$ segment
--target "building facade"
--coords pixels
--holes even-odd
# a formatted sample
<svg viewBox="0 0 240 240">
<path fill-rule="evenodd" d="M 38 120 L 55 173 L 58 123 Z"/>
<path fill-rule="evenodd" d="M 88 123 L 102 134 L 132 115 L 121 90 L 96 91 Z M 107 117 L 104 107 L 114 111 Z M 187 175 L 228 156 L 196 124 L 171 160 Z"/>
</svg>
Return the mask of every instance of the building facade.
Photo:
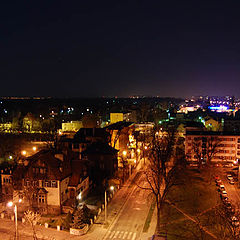
<svg viewBox="0 0 240 240">
<path fill-rule="evenodd" d="M 200 152 L 202 153 L 203 159 L 206 154 L 207 149 L 210 141 L 216 145 L 216 149 L 211 160 L 214 162 L 218 162 L 233 163 L 240 158 L 240 134 L 228 132 L 223 132 L 203 131 L 187 131 L 185 137 L 185 153 L 188 161 L 194 162 L 197 161 L 196 151 L 194 149 L 194 144 L 198 144 Z"/>
</svg>

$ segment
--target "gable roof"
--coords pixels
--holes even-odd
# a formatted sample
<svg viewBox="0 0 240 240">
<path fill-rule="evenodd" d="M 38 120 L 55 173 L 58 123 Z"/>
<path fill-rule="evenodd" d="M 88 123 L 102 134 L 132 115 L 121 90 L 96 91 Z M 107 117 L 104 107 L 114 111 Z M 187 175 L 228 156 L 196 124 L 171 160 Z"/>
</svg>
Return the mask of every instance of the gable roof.
<svg viewBox="0 0 240 240">
<path fill-rule="evenodd" d="M 65 178 L 71 174 L 70 167 L 66 161 L 62 161 L 55 157 L 53 152 L 49 150 L 42 150 L 37 153 L 27 158 L 28 164 L 26 168 L 26 175 L 24 176 L 29 175 L 27 176 L 32 177 L 30 172 L 28 170 L 32 167 L 37 167 L 40 165 L 39 164 L 44 166 L 48 169 L 47 170 L 46 176 L 48 180 L 61 180 Z M 39 176 L 40 179 L 42 177 L 40 173 Z M 37 177 L 38 179 L 38 176 L 33 176 Z"/>
<path fill-rule="evenodd" d="M 83 156 L 85 154 L 115 154 L 119 151 L 114 148 L 110 146 L 106 143 L 99 142 L 96 142 L 92 143 L 92 144 L 88 146 L 86 150 L 82 152 Z"/>
</svg>

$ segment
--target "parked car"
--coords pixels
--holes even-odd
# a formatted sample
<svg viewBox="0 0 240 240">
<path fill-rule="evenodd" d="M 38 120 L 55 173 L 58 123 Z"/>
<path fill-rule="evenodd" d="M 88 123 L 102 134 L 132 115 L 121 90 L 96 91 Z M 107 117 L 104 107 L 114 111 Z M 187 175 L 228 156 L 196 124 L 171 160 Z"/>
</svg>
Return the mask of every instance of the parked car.
<svg viewBox="0 0 240 240">
<path fill-rule="evenodd" d="M 229 200 L 227 196 L 224 196 L 220 195 L 221 196 L 221 200 L 224 202 L 222 203 L 229 202 Z"/>
<path fill-rule="evenodd" d="M 228 182 L 232 185 L 234 185 L 234 183 L 235 183 L 233 179 Z"/>
<path fill-rule="evenodd" d="M 239 226 L 239 221 L 236 216 L 232 216 L 234 217 L 231 217 L 232 225 L 237 226 L 235 227 Z"/>
<path fill-rule="evenodd" d="M 219 186 L 219 188 L 221 191 L 225 191 L 225 186 L 223 184 Z"/>
<path fill-rule="evenodd" d="M 227 192 L 224 190 L 222 191 L 221 192 L 221 197 L 226 196 L 227 196 Z"/>
<path fill-rule="evenodd" d="M 227 175 L 227 179 L 230 181 L 231 180 L 233 180 L 233 176 L 231 175 Z"/>
<path fill-rule="evenodd" d="M 219 179 L 220 180 L 216 180 L 216 185 L 218 186 L 223 185 L 221 180 Z"/>
</svg>

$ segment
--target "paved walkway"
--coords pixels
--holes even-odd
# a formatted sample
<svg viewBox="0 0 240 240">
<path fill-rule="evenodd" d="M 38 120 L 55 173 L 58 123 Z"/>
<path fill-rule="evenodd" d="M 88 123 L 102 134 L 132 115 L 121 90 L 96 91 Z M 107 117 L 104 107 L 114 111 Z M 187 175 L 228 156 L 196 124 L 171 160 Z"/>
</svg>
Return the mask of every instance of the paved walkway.
<svg viewBox="0 0 240 240">
<path fill-rule="evenodd" d="M 205 232 L 215 239 L 217 239 L 217 237 L 212 233 L 205 228 L 207 227 L 204 227 L 196 221 L 193 217 L 186 213 L 181 209 L 176 206 L 177 205 L 170 203 L 172 202 L 167 201 L 169 204 L 183 214 L 186 218 L 199 225 L 200 225 L 201 229 L 205 230 L 203 231 Z"/>
<path fill-rule="evenodd" d="M 68 239 L 73 240 L 102 240 L 107 233 L 111 226 L 111 225 L 117 217 L 124 205 L 132 191 L 130 190 L 134 188 L 134 183 L 131 182 L 138 175 L 136 170 L 132 175 L 115 194 L 113 198 L 110 202 L 107 209 L 108 210 L 107 223 L 105 223 L 105 217 L 104 210 L 102 211 L 97 220 L 90 228 L 86 235 L 80 236 L 70 235 L 68 231 L 58 231 L 55 229 L 37 225 L 36 227 L 36 231 L 38 239 L 59 240 L 64 240 Z M 0 239 L 12 239 L 15 233 L 15 226 L 14 221 L 7 219 L 0 219 Z M 25 240 L 32 239 L 32 230 L 28 224 L 18 221 L 19 237 L 20 240 L 23 239 Z M 142 233 L 141 240 L 145 240 L 150 239 L 154 232 L 156 224 L 156 212 L 154 211 L 151 224 L 147 233 Z M 139 238 L 135 240 L 140 240 Z"/>
</svg>

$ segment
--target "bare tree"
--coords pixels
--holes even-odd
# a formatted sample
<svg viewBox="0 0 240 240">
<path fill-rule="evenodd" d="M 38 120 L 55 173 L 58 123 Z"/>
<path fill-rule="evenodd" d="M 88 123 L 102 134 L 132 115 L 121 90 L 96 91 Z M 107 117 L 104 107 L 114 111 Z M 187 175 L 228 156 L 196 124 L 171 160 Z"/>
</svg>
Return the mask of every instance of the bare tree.
<svg viewBox="0 0 240 240">
<path fill-rule="evenodd" d="M 225 204 L 218 205 L 215 209 L 215 223 L 218 229 L 218 233 L 220 238 L 224 240 L 239 240 L 240 238 L 240 224 L 239 226 L 240 212 L 238 208 L 237 208 L 233 205 L 229 208 L 230 205 Z"/>
<path fill-rule="evenodd" d="M 219 152 L 220 142 L 221 144 L 221 139 L 218 137 L 211 136 L 207 138 L 206 154 L 207 164 L 210 164 L 213 158 L 216 154 L 217 153 Z"/>
<path fill-rule="evenodd" d="M 192 148 L 194 155 L 194 156 L 197 160 L 198 168 L 201 168 L 202 167 L 203 159 L 202 144 L 201 138 L 195 138 L 193 142 Z"/>
<path fill-rule="evenodd" d="M 155 234 L 159 236 L 161 232 L 161 228 L 160 221 L 162 206 L 163 208 L 168 193 L 171 187 L 175 185 L 176 181 L 175 175 L 177 168 L 173 160 L 174 147 L 175 143 L 175 129 L 169 129 L 166 135 L 159 137 L 154 134 L 152 140 L 149 152 L 148 161 L 148 165 L 144 171 L 145 180 L 148 184 L 148 188 L 138 187 L 145 189 L 150 190 L 154 197 L 155 197 L 157 209 L 157 224 Z"/>
<path fill-rule="evenodd" d="M 220 144 L 221 142 L 220 138 L 213 136 L 208 136 L 204 137 L 196 137 L 193 141 L 192 149 L 196 159 L 197 159 L 199 169 L 200 168 L 201 168 L 203 164 L 204 163 L 208 165 L 210 165 L 212 160 L 214 157 L 219 151 Z"/>
<path fill-rule="evenodd" d="M 37 223 L 40 219 L 41 218 L 40 214 L 37 213 L 29 210 L 25 212 L 24 211 L 24 216 L 27 221 L 30 225 L 32 230 L 33 238 L 35 240 L 39 239 L 37 237 L 37 236 L 35 227 Z"/>
</svg>

